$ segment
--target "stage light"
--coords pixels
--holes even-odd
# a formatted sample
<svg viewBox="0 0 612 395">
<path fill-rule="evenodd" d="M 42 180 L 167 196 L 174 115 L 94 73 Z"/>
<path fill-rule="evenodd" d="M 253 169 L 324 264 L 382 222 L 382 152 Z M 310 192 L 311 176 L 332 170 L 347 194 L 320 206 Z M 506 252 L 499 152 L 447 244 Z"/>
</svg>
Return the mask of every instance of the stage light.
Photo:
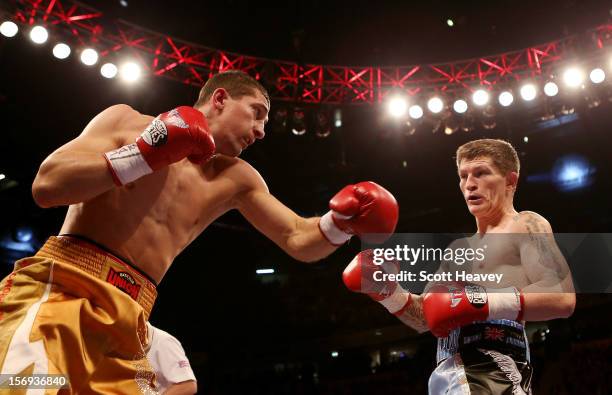
<svg viewBox="0 0 612 395">
<path fill-rule="evenodd" d="M 535 85 L 531 84 L 524 84 L 520 89 L 520 94 L 524 101 L 530 101 L 534 100 L 537 94 L 537 91 Z"/>
<path fill-rule="evenodd" d="M 605 79 L 605 72 L 600 68 L 594 68 L 590 73 L 590 79 L 593 83 L 598 84 L 604 81 Z"/>
<path fill-rule="evenodd" d="M 337 358 L 339 355 L 340 354 L 336 351 L 332 351 L 331 354 L 331 355 L 333 358 Z"/>
<path fill-rule="evenodd" d="M 293 134 L 297 136 L 301 136 L 306 133 L 305 114 L 304 110 L 300 108 L 294 108 L 291 119 L 291 129 Z"/>
<path fill-rule="evenodd" d="M 21 226 L 17 228 L 14 231 L 13 239 L 18 242 L 23 243 L 27 243 L 31 241 L 32 241 L 33 236 L 33 232 L 31 228 L 25 226 Z"/>
<path fill-rule="evenodd" d="M 70 55 L 71 51 L 70 47 L 66 44 L 62 43 L 57 43 L 53 48 L 53 54 L 56 58 L 61 59 L 65 59 Z"/>
<path fill-rule="evenodd" d="M 483 106 L 488 103 L 489 99 L 489 96 L 488 92 L 482 89 L 478 89 L 480 90 L 475 91 L 472 97 L 473 103 L 479 106 Z"/>
<path fill-rule="evenodd" d="M 336 128 L 340 128 L 342 125 L 342 112 L 340 108 L 334 110 L 334 125 Z"/>
<path fill-rule="evenodd" d="M 459 116 L 455 114 L 451 114 L 449 110 L 449 114 L 445 120 L 445 134 L 449 135 L 454 133 L 459 130 L 461 124 L 461 120 Z"/>
<path fill-rule="evenodd" d="M 482 113 L 482 117 L 481 122 L 482 126 L 485 130 L 489 130 L 493 129 L 497 126 L 496 121 L 496 111 L 495 107 L 491 104 L 488 104 L 484 109 Z"/>
<path fill-rule="evenodd" d="M 462 114 L 466 112 L 468 108 L 468 105 L 466 101 L 461 99 L 459 99 L 455 101 L 453 105 L 453 108 L 456 113 Z"/>
<path fill-rule="evenodd" d="M 547 82 L 544 86 L 544 92 L 547 96 L 552 97 L 557 95 L 559 91 L 559 89 L 556 83 L 552 82 Z"/>
<path fill-rule="evenodd" d="M 97 63 L 98 59 L 98 54 L 94 49 L 90 48 L 87 48 L 82 51 L 80 58 L 81 62 L 87 66 L 91 66 Z"/>
<path fill-rule="evenodd" d="M 103 77 L 108 78 L 108 79 L 113 78 L 117 75 L 118 71 L 117 67 L 112 63 L 107 63 L 101 66 L 100 72 Z"/>
<path fill-rule="evenodd" d="M 396 118 L 399 118 L 405 115 L 408 105 L 405 99 L 400 97 L 394 97 L 389 101 L 388 106 L 388 111 L 390 115 Z"/>
<path fill-rule="evenodd" d="M 409 116 L 414 119 L 418 119 L 422 117 L 423 115 L 423 109 L 418 105 L 414 105 L 409 108 Z"/>
<path fill-rule="evenodd" d="M 35 26 L 31 29 L 30 34 L 30 38 L 34 43 L 38 44 L 42 44 L 46 42 L 48 38 L 48 33 L 47 29 L 42 26 Z"/>
<path fill-rule="evenodd" d="M 465 115 L 467 116 L 462 117 L 462 121 L 460 127 L 463 132 L 470 132 L 475 130 L 475 124 L 474 117 L 470 115 Z"/>
<path fill-rule="evenodd" d="M 4 174 L 0 174 L 0 180 L 2 180 L 6 178 L 6 177 Z"/>
<path fill-rule="evenodd" d="M 583 83 L 584 77 L 583 73 L 580 69 L 576 68 L 568 68 L 563 74 L 563 79 L 565 84 L 569 87 L 574 88 L 579 87 Z"/>
<path fill-rule="evenodd" d="M 405 123 L 405 128 L 404 126 L 403 131 L 404 135 L 408 136 L 412 136 L 416 131 L 417 127 L 417 123 L 418 122 L 414 121 L 407 120 Z"/>
<path fill-rule="evenodd" d="M 287 129 L 288 111 L 285 107 L 280 107 L 275 110 L 270 123 L 270 128 L 273 133 L 279 133 L 277 134 L 284 133 Z"/>
<path fill-rule="evenodd" d="M 524 136 L 523 141 L 525 142 L 523 143 L 528 143 L 529 139 L 528 136 Z"/>
<path fill-rule="evenodd" d="M 453 27 L 454 26 L 454 22 L 453 20 L 449 18 L 446 22 L 449 27 Z"/>
<path fill-rule="evenodd" d="M 127 82 L 135 82 L 140 78 L 141 74 L 141 69 L 139 65 L 133 62 L 126 62 L 121 67 L 120 74 L 122 79 Z"/>
<path fill-rule="evenodd" d="M 11 21 L 6 21 L 1 24 L 0 25 L 0 33 L 6 37 L 11 38 L 9 37 L 13 37 L 17 34 L 18 30 L 18 25 Z"/>
<path fill-rule="evenodd" d="M 329 112 L 325 110 L 320 110 L 316 113 L 315 124 L 315 136 L 319 138 L 324 138 L 328 137 L 331 133 L 331 126 Z"/>
<path fill-rule="evenodd" d="M 429 110 L 433 113 L 438 113 L 443 110 L 444 105 L 443 101 L 439 98 L 437 97 L 433 97 L 428 101 L 427 106 Z"/>
<path fill-rule="evenodd" d="M 499 103 L 504 107 L 508 107 L 512 104 L 514 99 L 512 93 L 509 91 L 503 91 L 505 92 L 501 92 L 498 98 Z"/>
<path fill-rule="evenodd" d="M 275 272 L 275 270 L 271 268 L 267 268 L 265 269 L 256 269 L 256 274 L 262 275 L 265 274 L 274 274 Z"/>
<path fill-rule="evenodd" d="M 595 170 L 586 158 L 578 155 L 568 155 L 557 160 L 553 168 L 553 179 L 558 188 L 564 191 L 569 191 L 583 188 L 592 184 L 592 175 L 595 171 Z"/>
</svg>

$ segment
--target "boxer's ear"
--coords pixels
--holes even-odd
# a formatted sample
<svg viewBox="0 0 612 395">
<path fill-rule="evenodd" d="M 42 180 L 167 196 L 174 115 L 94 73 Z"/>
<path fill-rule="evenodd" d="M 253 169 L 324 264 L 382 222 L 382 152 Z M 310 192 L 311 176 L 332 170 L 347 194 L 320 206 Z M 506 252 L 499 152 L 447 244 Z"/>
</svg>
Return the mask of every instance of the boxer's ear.
<svg viewBox="0 0 612 395">
<path fill-rule="evenodd" d="M 518 183 L 519 174 L 516 172 L 511 171 L 513 172 L 508 172 L 506 176 L 506 186 L 510 188 L 514 191 L 515 191 Z"/>
<path fill-rule="evenodd" d="M 226 102 L 230 96 L 226 89 L 222 88 L 218 88 L 213 92 L 212 97 L 212 104 L 215 109 L 221 110 L 225 107 L 226 103 Z"/>
</svg>

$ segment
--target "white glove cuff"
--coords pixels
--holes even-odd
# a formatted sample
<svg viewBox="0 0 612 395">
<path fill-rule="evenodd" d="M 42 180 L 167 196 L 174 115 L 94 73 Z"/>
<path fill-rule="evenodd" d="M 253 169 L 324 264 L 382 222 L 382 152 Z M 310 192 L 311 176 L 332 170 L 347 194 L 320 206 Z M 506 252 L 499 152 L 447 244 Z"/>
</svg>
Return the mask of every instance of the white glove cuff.
<svg viewBox="0 0 612 395">
<path fill-rule="evenodd" d="M 406 291 L 398 284 L 397 286 L 391 295 L 385 299 L 379 301 L 390 313 L 394 314 L 398 312 L 404 308 L 410 299 L 410 292 Z"/>
<path fill-rule="evenodd" d="M 333 211 L 330 210 L 324 215 L 320 218 L 319 227 L 321 231 L 327 240 L 332 244 L 338 246 L 343 244 L 350 239 L 352 235 L 345 232 L 336 226 L 332 217 Z"/>
<path fill-rule="evenodd" d="M 142 155 L 136 143 L 133 143 L 105 153 L 104 155 L 116 182 L 120 185 L 124 185 L 133 181 L 145 175 L 152 173 L 153 171 L 148 164 Z"/>
<path fill-rule="evenodd" d="M 493 289 L 487 289 L 489 311 L 488 320 L 499 319 L 505 319 L 514 320 L 518 318 L 521 308 L 520 291 L 514 287 L 507 287 L 509 288 Z"/>
</svg>

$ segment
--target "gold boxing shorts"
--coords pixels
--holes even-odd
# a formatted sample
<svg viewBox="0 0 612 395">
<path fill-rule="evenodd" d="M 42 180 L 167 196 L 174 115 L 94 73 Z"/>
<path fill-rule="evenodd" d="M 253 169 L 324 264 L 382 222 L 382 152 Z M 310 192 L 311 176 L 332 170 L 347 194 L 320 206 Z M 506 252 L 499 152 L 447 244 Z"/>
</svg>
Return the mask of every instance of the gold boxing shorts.
<svg viewBox="0 0 612 395">
<path fill-rule="evenodd" d="M 105 251 L 83 240 L 73 237 L 60 236 L 50 238 L 35 256 L 16 261 L 13 272 L 0 282 L 0 394 L 86 394 L 99 393 L 128 394 L 155 393 L 150 388 L 154 375 L 143 351 L 148 347 L 146 324 L 156 296 L 155 285 L 136 269 Z M 57 386 L 63 379 L 49 385 L 49 377 L 65 377 L 70 384 L 62 389 Z M 23 382 L 24 377 L 39 386 L 26 389 L 15 384 Z"/>
</svg>

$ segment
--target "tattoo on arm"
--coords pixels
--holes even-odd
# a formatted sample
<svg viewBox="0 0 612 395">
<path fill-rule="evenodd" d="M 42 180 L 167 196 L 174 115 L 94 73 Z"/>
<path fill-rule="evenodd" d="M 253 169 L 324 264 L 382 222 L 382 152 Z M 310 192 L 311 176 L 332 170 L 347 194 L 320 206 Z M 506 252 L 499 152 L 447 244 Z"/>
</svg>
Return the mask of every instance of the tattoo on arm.
<svg viewBox="0 0 612 395">
<path fill-rule="evenodd" d="M 412 295 L 412 300 L 408 308 L 397 318 L 405 324 L 414 329 L 418 332 L 421 333 L 425 332 L 429 330 L 427 326 L 423 312 L 422 303 L 422 296 Z"/>
<path fill-rule="evenodd" d="M 538 253 L 538 257 L 539 263 L 545 267 L 554 271 L 559 278 L 564 278 L 568 273 L 567 266 L 564 258 L 556 245 L 553 234 L 546 233 L 546 229 L 542 220 L 531 214 L 530 214 L 526 220 L 526 225 L 530 239 L 535 246 Z"/>
</svg>

